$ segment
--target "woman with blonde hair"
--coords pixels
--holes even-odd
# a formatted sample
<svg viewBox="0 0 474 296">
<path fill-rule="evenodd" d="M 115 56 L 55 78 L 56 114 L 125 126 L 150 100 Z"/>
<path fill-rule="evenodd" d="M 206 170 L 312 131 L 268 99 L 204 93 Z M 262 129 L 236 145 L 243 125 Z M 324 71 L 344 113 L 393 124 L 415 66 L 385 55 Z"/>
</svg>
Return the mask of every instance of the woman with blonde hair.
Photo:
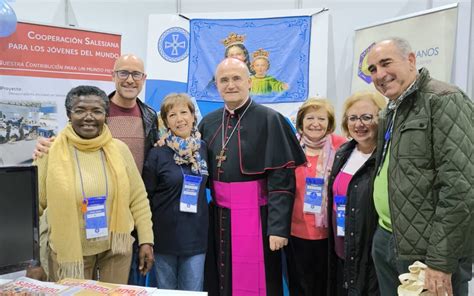
<svg viewBox="0 0 474 296">
<path fill-rule="evenodd" d="M 325 295 L 327 286 L 327 256 L 328 220 L 326 208 L 328 204 L 327 197 L 327 185 L 330 169 L 333 163 L 336 150 L 347 140 L 334 134 L 335 126 L 334 108 L 327 99 L 315 98 L 309 98 L 300 108 L 297 114 L 296 125 L 297 131 L 300 137 L 300 142 L 306 154 L 307 163 L 296 168 L 296 190 L 292 217 L 291 234 L 287 248 L 289 283 L 290 295 Z"/>
<path fill-rule="evenodd" d="M 386 104 L 386 100 L 377 92 L 357 92 L 348 98 L 344 103 L 342 129 L 345 135 L 349 136 L 351 140 L 340 147 L 336 154 L 329 181 L 328 191 L 329 243 L 329 295 L 379 295 L 375 268 L 371 256 L 372 239 L 377 223 L 377 216 L 372 199 L 373 175 L 375 168 L 375 155 L 378 121 L 378 113 Z"/>
</svg>

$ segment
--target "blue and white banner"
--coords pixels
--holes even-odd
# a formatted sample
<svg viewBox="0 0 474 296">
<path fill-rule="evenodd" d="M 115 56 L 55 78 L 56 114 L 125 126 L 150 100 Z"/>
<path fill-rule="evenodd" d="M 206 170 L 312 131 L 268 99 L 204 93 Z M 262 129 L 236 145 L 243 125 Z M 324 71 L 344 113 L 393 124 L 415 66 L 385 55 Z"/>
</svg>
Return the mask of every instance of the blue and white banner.
<svg viewBox="0 0 474 296">
<path fill-rule="evenodd" d="M 304 101 L 308 95 L 308 71 L 309 67 L 311 22 L 311 17 L 307 16 L 300 17 L 287 17 L 256 19 L 229 19 L 225 20 L 193 19 L 190 23 L 190 59 L 188 77 L 188 93 L 198 100 L 211 101 L 222 101 L 215 86 L 214 71 L 216 67 L 223 58 L 230 57 L 235 57 L 243 60 L 248 65 L 252 81 L 251 95 L 254 100 L 260 103 L 270 103 Z"/>
<path fill-rule="evenodd" d="M 202 88 L 206 84 L 213 83 L 213 76 L 216 66 L 225 56 L 226 47 L 221 41 L 229 38 L 230 32 L 239 35 L 228 40 L 239 42 L 240 35 L 244 35 L 243 43 L 247 48 L 250 63 L 255 60 L 259 60 L 255 65 L 255 69 L 259 68 L 260 74 L 266 67 L 265 83 L 260 85 L 258 92 L 265 92 L 261 94 L 252 93 L 252 97 L 290 118 L 294 117 L 301 102 L 309 97 L 318 96 L 326 96 L 327 86 L 327 67 L 329 19 L 329 13 L 318 13 L 326 10 L 314 8 L 282 11 L 259 11 L 212 13 L 199 13 L 182 15 L 170 14 L 162 14 L 150 15 L 149 20 L 146 64 L 147 80 L 145 90 L 145 101 L 158 111 L 163 97 L 172 92 L 186 92 L 197 99 L 197 106 L 203 116 L 224 105 L 215 91 L 213 97 L 207 98 L 195 93 L 200 91 L 198 85 Z M 210 64 L 201 64 L 198 73 L 191 73 L 196 66 L 191 63 L 197 46 L 193 39 L 195 35 L 191 28 L 191 23 L 213 21 L 236 23 L 236 25 L 244 19 L 250 25 L 260 26 L 267 23 L 266 29 L 241 26 L 227 30 L 221 29 L 222 34 L 210 36 L 209 43 L 199 43 L 204 52 L 196 53 L 200 58 L 206 56 Z M 192 81 L 187 79 L 194 75 L 201 78 L 197 82 L 195 90 L 191 90 Z M 297 59 L 302 55 L 306 55 L 306 68 Z M 302 46 L 290 49 L 290 45 L 299 42 Z M 263 61 L 260 57 L 267 58 L 270 67 Z M 280 31 L 272 27 L 279 26 Z M 290 30 L 282 34 L 283 29 Z M 254 53 L 259 59 L 253 58 Z M 252 29 L 256 30 L 256 35 Z"/>
</svg>

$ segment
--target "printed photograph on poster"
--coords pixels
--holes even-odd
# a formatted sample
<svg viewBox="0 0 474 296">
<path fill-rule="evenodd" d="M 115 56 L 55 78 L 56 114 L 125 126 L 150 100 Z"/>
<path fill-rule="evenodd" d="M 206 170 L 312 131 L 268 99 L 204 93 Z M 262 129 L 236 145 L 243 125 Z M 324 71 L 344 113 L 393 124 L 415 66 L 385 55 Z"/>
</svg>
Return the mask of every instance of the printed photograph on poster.
<svg viewBox="0 0 474 296">
<path fill-rule="evenodd" d="M 301 101 L 307 97 L 308 91 L 309 51 L 310 43 L 311 17 L 283 17 L 263 19 L 231 19 L 223 20 L 201 19 L 192 19 L 190 23 L 190 59 L 188 75 L 188 93 L 198 100 L 209 101 L 222 101 L 217 91 L 214 74 L 215 67 L 225 58 L 230 57 L 239 59 L 247 65 L 252 83 L 250 92 L 253 99 L 260 103 L 292 102 Z"/>
<path fill-rule="evenodd" d="M 0 165 L 9 165 L 25 163 L 31 161 L 31 157 L 38 137 L 51 137 L 56 135 L 58 130 L 58 101 L 54 100 L 55 96 L 51 94 L 42 94 L 32 91 L 28 91 L 23 87 L 17 86 L 13 87 L 5 86 L 0 86 Z"/>
<path fill-rule="evenodd" d="M 26 154 L 31 154 L 34 148 L 34 144 L 39 136 L 46 137 L 51 137 L 56 135 L 57 127 L 57 107 L 55 102 L 51 101 L 43 101 L 45 102 L 30 100 L 25 101 L 9 100 L 0 100 L 0 147 L 1 155 L 3 155 L 2 162 L 22 163 L 30 158 Z M 13 159 L 4 159 L 9 154 Z M 22 153 L 22 150 L 26 150 L 26 153 Z M 20 156 L 25 154 L 26 158 Z"/>
</svg>

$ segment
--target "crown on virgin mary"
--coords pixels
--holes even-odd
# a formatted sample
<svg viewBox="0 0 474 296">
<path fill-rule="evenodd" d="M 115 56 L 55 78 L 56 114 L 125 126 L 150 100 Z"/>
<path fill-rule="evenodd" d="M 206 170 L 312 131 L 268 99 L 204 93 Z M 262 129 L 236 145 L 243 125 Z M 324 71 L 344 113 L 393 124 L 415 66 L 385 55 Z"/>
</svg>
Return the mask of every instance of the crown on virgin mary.
<svg viewBox="0 0 474 296">
<path fill-rule="evenodd" d="M 245 35 L 240 35 L 232 32 L 232 33 L 229 34 L 227 38 L 226 38 L 221 41 L 224 45 L 226 48 L 233 45 L 238 44 L 243 44 L 243 43 L 245 39 Z"/>
<path fill-rule="evenodd" d="M 261 48 L 257 50 L 252 53 L 253 59 L 261 58 L 268 59 L 269 55 L 269 51 L 267 51 L 262 48 Z"/>
</svg>

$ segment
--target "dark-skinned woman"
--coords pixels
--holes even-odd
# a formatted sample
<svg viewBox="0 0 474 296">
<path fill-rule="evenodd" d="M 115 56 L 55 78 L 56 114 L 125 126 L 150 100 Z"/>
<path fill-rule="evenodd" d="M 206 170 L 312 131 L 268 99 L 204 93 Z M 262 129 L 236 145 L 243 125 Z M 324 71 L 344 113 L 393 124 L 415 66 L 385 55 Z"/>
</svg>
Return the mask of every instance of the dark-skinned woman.
<svg viewBox="0 0 474 296">
<path fill-rule="evenodd" d="M 69 121 L 52 145 L 48 154 L 36 161 L 38 167 L 39 183 L 40 216 L 45 211 L 48 223 L 49 273 L 49 281 L 57 281 L 64 278 L 93 279 L 112 283 L 127 284 L 132 255 L 132 229 L 137 229 L 140 248 L 141 270 L 145 274 L 153 265 L 153 235 L 150 209 L 145 188 L 131 153 L 126 145 L 119 140 L 113 138 L 105 122 L 110 100 L 103 91 L 94 86 L 78 86 L 70 91 L 66 97 L 65 105 Z"/>
</svg>

